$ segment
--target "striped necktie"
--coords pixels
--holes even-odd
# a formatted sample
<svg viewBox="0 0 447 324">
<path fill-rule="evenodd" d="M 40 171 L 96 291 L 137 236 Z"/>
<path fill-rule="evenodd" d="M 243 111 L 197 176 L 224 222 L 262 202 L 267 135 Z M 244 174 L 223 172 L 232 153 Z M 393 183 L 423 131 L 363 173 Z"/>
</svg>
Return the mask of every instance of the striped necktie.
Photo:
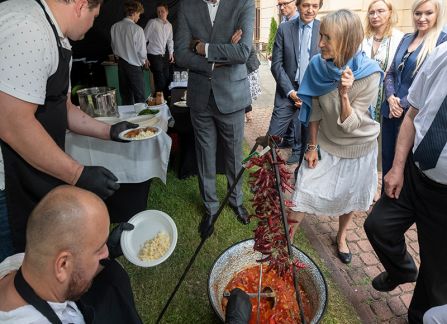
<svg viewBox="0 0 447 324">
<path fill-rule="evenodd" d="M 447 95 L 443 101 L 429 129 L 416 149 L 414 153 L 414 161 L 419 163 L 420 170 L 426 170 L 434 168 L 444 147 L 447 142 Z"/>
</svg>

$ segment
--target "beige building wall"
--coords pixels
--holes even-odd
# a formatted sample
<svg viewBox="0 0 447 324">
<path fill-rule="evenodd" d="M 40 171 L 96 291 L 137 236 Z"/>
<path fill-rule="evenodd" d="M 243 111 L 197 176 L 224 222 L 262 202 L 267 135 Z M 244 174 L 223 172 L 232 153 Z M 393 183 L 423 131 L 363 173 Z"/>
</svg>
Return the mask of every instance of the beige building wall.
<svg viewBox="0 0 447 324">
<path fill-rule="evenodd" d="M 364 21 L 370 0 L 324 0 L 324 4 L 320 11 L 320 16 L 322 16 L 329 12 L 344 8 L 350 9 L 359 14 L 363 22 Z M 258 4 L 260 9 L 260 42 L 268 42 L 268 37 L 271 16 L 276 18 L 278 22 L 279 17 L 277 7 L 276 9 L 277 0 L 259 0 Z M 399 19 L 397 26 L 400 29 L 404 32 L 413 32 L 411 8 L 414 0 L 392 0 L 392 2 L 397 11 Z M 447 9 L 447 0 L 444 0 L 444 4 Z M 443 20 L 447 23 L 446 19 Z"/>
</svg>

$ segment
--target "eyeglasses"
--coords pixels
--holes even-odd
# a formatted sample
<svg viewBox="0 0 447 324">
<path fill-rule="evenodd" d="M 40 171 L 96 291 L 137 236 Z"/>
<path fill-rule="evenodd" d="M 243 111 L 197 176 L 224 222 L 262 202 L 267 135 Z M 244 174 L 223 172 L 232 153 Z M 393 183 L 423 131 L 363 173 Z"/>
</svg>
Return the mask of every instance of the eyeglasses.
<svg viewBox="0 0 447 324">
<path fill-rule="evenodd" d="M 375 15 L 380 16 L 382 16 L 387 12 L 389 11 L 384 9 L 378 9 L 380 10 L 372 11 L 368 12 L 368 16 L 370 17 L 374 17 Z"/>
<path fill-rule="evenodd" d="M 411 54 L 413 52 L 406 52 L 406 53 L 403 57 L 401 62 L 398 66 L 398 68 L 397 68 L 399 72 L 402 72 L 405 66 L 406 62 Z"/>
<path fill-rule="evenodd" d="M 277 4 L 276 8 L 277 7 L 279 9 L 280 9 L 285 6 L 295 1 L 296 0 L 292 0 L 287 2 Z"/>
</svg>

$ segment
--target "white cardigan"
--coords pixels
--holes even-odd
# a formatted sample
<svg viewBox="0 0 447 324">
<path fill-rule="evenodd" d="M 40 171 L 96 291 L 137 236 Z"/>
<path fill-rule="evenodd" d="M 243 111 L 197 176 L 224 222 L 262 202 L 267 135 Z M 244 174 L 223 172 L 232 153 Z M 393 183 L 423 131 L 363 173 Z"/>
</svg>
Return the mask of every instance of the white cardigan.
<svg viewBox="0 0 447 324">
<path fill-rule="evenodd" d="M 404 33 L 397 29 L 393 28 L 390 42 L 389 55 L 386 70 L 383 72 L 387 72 L 392 63 L 398 46 L 401 40 L 404 35 Z M 369 57 L 371 57 L 372 48 L 373 44 L 373 35 L 369 38 L 365 38 L 362 43 L 361 48 L 366 54 Z M 380 46 L 376 55 L 376 60 L 384 62 L 387 52 L 387 47 L 386 44 L 388 43 L 383 41 Z"/>
</svg>

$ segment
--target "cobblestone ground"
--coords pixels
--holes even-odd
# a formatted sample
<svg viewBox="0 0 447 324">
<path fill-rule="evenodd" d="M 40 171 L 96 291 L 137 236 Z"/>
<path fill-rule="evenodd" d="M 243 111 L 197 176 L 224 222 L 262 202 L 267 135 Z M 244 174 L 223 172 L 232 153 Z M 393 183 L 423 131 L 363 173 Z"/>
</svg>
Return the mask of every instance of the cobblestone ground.
<svg viewBox="0 0 447 324">
<path fill-rule="evenodd" d="M 371 279 L 384 270 L 372 248 L 363 229 L 363 224 L 367 216 L 366 212 L 358 212 L 348 230 L 347 241 L 353 256 L 351 264 L 347 266 L 341 263 L 336 256 L 335 237 L 338 227 L 338 219 L 330 217 L 316 217 L 310 216 L 306 217 L 302 225 L 314 246 L 320 246 L 316 249 L 332 271 L 334 279 L 339 285 L 344 293 L 352 302 L 365 323 L 407 323 L 407 309 L 411 300 L 414 284 L 405 284 L 398 287 L 393 291 L 388 293 L 378 292 L 371 287 Z M 275 89 L 275 82 L 271 75 L 267 63 L 262 63 L 260 71 L 263 94 L 253 103 L 253 120 L 246 124 L 245 137 L 250 147 L 254 144 L 256 137 L 266 135 L 271 116 Z M 419 266 L 419 249 L 416 229 L 413 225 L 406 234 L 407 247 Z M 290 153 L 285 151 L 284 156 Z M 379 182 L 381 177 L 379 173 Z"/>
</svg>

